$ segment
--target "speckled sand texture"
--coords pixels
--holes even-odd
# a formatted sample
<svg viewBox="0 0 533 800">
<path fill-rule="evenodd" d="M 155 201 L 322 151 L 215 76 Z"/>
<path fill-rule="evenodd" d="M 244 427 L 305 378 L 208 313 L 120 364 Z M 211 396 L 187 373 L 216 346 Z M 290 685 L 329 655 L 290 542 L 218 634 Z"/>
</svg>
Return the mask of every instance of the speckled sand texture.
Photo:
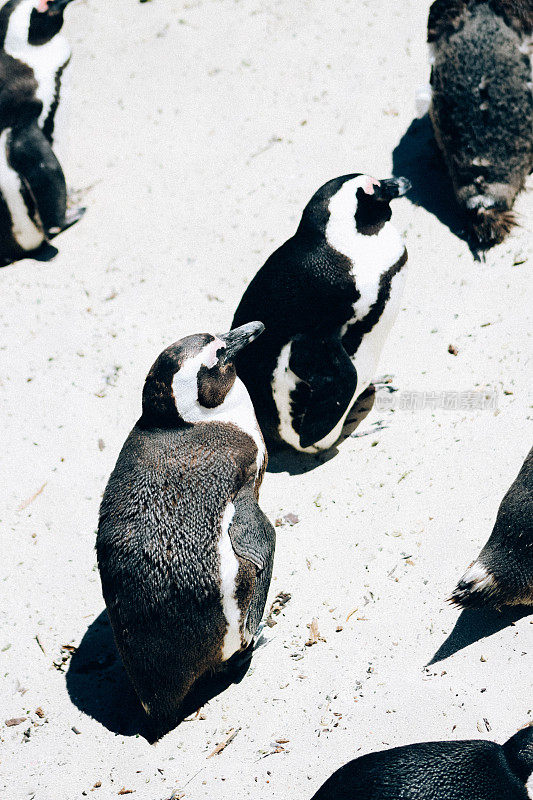
<svg viewBox="0 0 533 800">
<path fill-rule="evenodd" d="M 74 800 L 83 796 L 109 800 L 130 789 L 134 800 L 261 798 L 307 800 L 333 770 L 357 754 L 420 740 L 482 737 L 502 742 L 533 717 L 532 666 L 533 617 L 457 612 L 444 601 L 489 535 L 500 502 L 532 444 L 531 407 L 531 197 L 523 193 L 517 205 L 524 226 L 482 263 L 475 263 L 465 243 L 432 213 L 403 199 L 394 204 L 394 219 L 408 241 L 410 271 L 403 307 L 381 359 L 380 370 L 402 392 L 438 392 L 433 404 L 442 405 L 442 391 L 497 391 L 497 409 L 372 410 L 356 437 L 343 444 L 334 458 L 301 475 L 280 471 L 266 474 L 260 503 L 272 521 L 292 511 L 300 522 L 280 527 L 269 605 L 279 591 L 292 595 L 240 685 L 233 685 L 154 747 L 136 735 L 132 702 L 105 625 L 94 548 L 99 500 L 122 443 L 139 414 L 142 383 L 149 366 L 164 346 L 190 332 L 227 330 L 244 287 L 272 250 L 292 234 L 308 197 L 328 178 L 354 171 L 390 175 L 394 152 L 414 119 L 414 90 L 428 79 L 424 31 L 430 0 L 271 0 L 154 0 L 144 5 L 131 0 L 80 0 L 68 8 L 66 30 L 72 42 L 71 157 L 66 169 L 70 185 L 83 191 L 86 218 L 56 240 L 60 253 L 48 264 L 27 260 L 0 270 L 0 410 L 2 422 L 0 704 L 0 766 L 6 799 Z M 395 151 L 395 167 L 416 168 L 433 183 L 433 209 L 448 192 L 421 125 Z M 314 617 L 323 640 L 306 647 Z M 235 729 L 239 732 L 223 752 L 206 758 Z M 19 717 L 27 721 L 7 728 L 3 721 Z M 443 659 L 425 669 L 438 650 Z"/>
</svg>

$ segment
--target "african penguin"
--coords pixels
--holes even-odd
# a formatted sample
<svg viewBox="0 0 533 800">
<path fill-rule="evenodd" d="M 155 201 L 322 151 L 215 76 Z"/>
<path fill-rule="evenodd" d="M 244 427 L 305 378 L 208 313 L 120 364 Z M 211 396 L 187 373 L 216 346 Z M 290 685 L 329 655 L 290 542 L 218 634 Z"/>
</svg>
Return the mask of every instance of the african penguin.
<svg viewBox="0 0 533 800">
<path fill-rule="evenodd" d="M 271 577 L 275 543 L 274 529 L 258 506 L 258 494 L 268 457 L 247 390 L 236 374 L 233 362 L 235 355 L 265 329 L 261 322 L 253 322 L 221 335 L 200 334 L 185 337 L 162 352 L 148 373 L 143 392 L 142 414 L 123 446 L 102 500 L 96 546 L 103 593 L 117 644 L 125 666 L 149 719 L 156 739 L 178 723 L 181 703 L 198 678 L 221 667 L 233 656 L 248 648 L 261 620 Z"/>
<path fill-rule="evenodd" d="M 477 559 L 462 577 L 449 600 L 461 607 L 493 606 L 497 608 L 506 605 L 533 605 L 533 448 L 529 453 L 517 477 L 502 500 L 492 533 Z"/>
<path fill-rule="evenodd" d="M 317 191 L 305 208 L 296 234 L 272 254 L 248 286 L 235 313 L 234 326 L 259 318 L 265 322 L 266 334 L 236 359 L 237 371 L 250 392 L 261 428 L 269 446 L 284 443 L 300 451 L 314 453 L 331 448 L 340 438 L 349 413 L 359 399 L 370 387 L 383 345 L 398 312 L 406 275 L 407 253 L 402 238 L 389 221 L 391 217 L 390 200 L 407 192 L 411 184 L 404 178 L 377 180 L 364 174 L 350 174 L 329 181 Z"/>
<path fill-rule="evenodd" d="M 84 209 L 72 209 L 67 211 L 67 192 L 63 172 L 49 142 L 37 123 L 43 106 L 36 94 L 37 84 L 32 70 L 26 65 L 0 50 L 0 262 L 7 263 L 36 249 L 48 238 L 52 237 L 79 219 Z"/>
<path fill-rule="evenodd" d="M 60 34 L 63 23 L 64 10 L 71 0 L 0 0 L 0 46 L 7 54 L 29 66 L 33 70 L 37 85 L 36 95 L 43 104 L 38 123 L 49 142 L 54 145 L 56 152 L 60 152 L 58 148 L 56 125 L 56 116 L 60 102 L 63 75 L 71 56 L 70 46 L 66 38 Z"/>
<path fill-rule="evenodd" d="M 472 246 L 483 250 L 501 242 L 517 222 L 511 208 L 533 165 L 533 97 L 532 92 L 533 0 L 436 0 L 429 11 L 428 36 L 432 62 L 431 77 L 432 97 L 429 111 L 437 142 L 444 156 L 459 207 L 463 210 Z"/>
<path fill-rule="evenodd" d="M 367 754 L 353 760 L 336 771 L 313 796 L 313 800 L 432 800 L 526 800 L 533 797 L 533 727 L 529 725 L 519 731 L 501 746 L 491 741 L 479 740 L 445 741 L 418 743 Z"/>
</svg>

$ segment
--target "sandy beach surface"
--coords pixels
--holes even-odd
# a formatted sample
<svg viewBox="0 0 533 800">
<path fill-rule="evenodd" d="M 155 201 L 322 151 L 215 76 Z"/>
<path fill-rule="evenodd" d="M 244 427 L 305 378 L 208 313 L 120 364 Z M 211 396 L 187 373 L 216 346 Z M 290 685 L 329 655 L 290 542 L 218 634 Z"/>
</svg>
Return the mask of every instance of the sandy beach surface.
<svg viewBox="0 0 533 800">
<path fill-rule="evenodd" d="M 444 601 L 488 537 L 501 499 L 519 470 L 532 442 L 531 195 L 523 193 L 517 204 L 523 226 L 479 263 L 455 230 L 448 184 L 432 145 L 427 119 L 415 122 L 414 90 L 428 78 L 424 36 L 429 0 L 284 0 L 115 1 L 80 0 L 68 8 L 65 30 L 72 44 L 69 181 L 88 210 L 85 219 L 55 240 L 60 253 L 50 262 L 27 259 L 0 271 L 0 404 L 2 424 L 0 703 L 0 795 L 11 800 L 72 800 L 83 796 L 107 799 L 130 792 L 135 800 L 258 798 L 305 800 L 343 762 L 370 751 L 421 740 L 475 738 L 503 741 L 533 717 L 532 667 L 533 615 L 458 611 Z M 99 502 L 122 443 L 139 415 L 142 385 L 149 366 L 164 347 L 189 332 L 227 330 L 244 287 L 271 252 L 293 233 L 304 205 L 319 186 L 332 177 L 354 171 L 385 177 L 393 171 L 413 178 L 415 204 L 405 197 L 394 204 L 394 222 L 406 235 L 410 271 L 402 308 L 382 356 L 378 374 L 391 376 L 394 394 L 382 389 L 373 411 L 331 459 L 298 468 L 298 460 L 272 460 L 262 488 L 261 505 L 272 521 L 292 512 L 299 522 L 277 526 L 277 551 L 268 606 L 280 592 L 292 596 L 264 636 L 247 673 L 153 747 L 140 735 L 137 712 L 106 623 L 94 548 Z"/>
</svg>

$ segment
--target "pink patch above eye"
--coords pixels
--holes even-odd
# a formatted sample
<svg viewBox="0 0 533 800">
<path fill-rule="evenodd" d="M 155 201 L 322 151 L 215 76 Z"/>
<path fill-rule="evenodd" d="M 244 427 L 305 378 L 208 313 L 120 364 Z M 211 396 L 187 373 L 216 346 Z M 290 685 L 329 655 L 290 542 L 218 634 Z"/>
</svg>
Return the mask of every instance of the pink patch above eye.
<svg viewBox="0 0 533 800">
<path fill-rule="evenodd" d="M 374 178 L 368 176 L 366 181 L 362 187 L 364 192 L 369 195 L 374 195 L 374 186 L 380 186 L 380 182 Z"/>
<path fill-rule="evenodd" d="M 38 7 L 37 5 L 37 10 L 42 13 L 48 11 L 48 4 L 49 0 L 39 0 Z"/>
<path fill-rule="evenodd" d="M 225 343 L 221 340 L 215 337 L 214 341 L 207 345 L 204 351 L 203 364 L 209 368 L 214 367 L 218 361 L 217 353 L 221 348 L 225 347 Z"/>
</svg>

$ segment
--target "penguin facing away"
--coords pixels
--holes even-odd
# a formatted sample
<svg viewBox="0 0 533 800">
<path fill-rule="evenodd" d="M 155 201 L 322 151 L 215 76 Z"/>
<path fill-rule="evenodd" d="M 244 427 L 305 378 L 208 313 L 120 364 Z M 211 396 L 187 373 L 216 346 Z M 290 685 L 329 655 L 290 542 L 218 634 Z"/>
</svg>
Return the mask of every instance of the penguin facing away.
<svg viewBox="0 0 533 800">
<path fill-rule="evenodd" d="M 367 175 L 350 174 L 329 181 L 316 192 L 304 210 L 296 234 L 271 255 L 246 289 L 234 316 L 234 327 L 259 317 L 265 323 L 266 331 L 263 337 L 236 358 L 237 371 L 250 392 L 258 420 L 269 447 L 283 443 L 303 452 L 314 453 L 331 448 L 340 438 L 351 408 L 370 387 L 383 345 L 398 312 L 405 281 L 407 254 L 402 238 L 391 223 L 390 201 L 408 191 L 410 184 L 405 178 L 377 180 Z"/>
<path fill-rule="evenodd" d="M 37 83 L 36 97 L 43 103 L 38 123 L 49 142 L 56 145 L 56 115 L 60 103 L 62 78 L 71 56 L 70 46 L 66 38 L 60 34 L 64 19 L 64 10 L 71 0 L 0 0 L 0 45 L 7 54 L 21 61 L 32 69 Z"/>
<path fill-rule="evenodd" d="M 5 263 L 21 257 L 78 220 L 83 213 L 83 209 L 67 209 L 67 190 L 63 172 L 50 144 L 37 123 L 42 110 L 42 103 L 36 96 L 37 85 L 31 68 L 0 50 L 0 259 Z"/>
<path fill-rule="evenodd" d="M 528 726 L 519 731 L 502 746 L 490 741 L 480 740 L 446 741 L 419 743 L 368 754 L 353 760 L 336 771 L 314 795 L 313 800 L 421 800 L 526 800 L 533 797 L 533 726 Z"/>
<path fill-rule="evenodd" d="M 436 0 L 429 11 L 428 36 L 432 64 L 431 79 L 432 96 L 429 111 L 437 142 L 443 153 L 458 204 L 465 216 L 472 243 L 477 248 L 486 249 L 502 241 L 517 222 L 512 210 L 514 201 L 533 165 L 533 96 L 532 92 L 533 0 Z"/>
<path fill-rule="evenodd" d="M 491 536 L 481 551 L 477 559 L 462 577 L 450 598 L 451 602 L 462 607 L 492 606 L 496 608 L 507 605 L 533 605 L 533 448 L 529 453 L 517 477 L 502 500 Z"/>
<path fill-rule="evenodd" d="M 220 336 L 201 334 L 185 337 L 162 352 L 150 370 L 144 386 L 142 415 L 126 440 L 102 499 L 96 548 L 104 598 L 121 658 L 149 719 L 156 739 L 178 724 L 181 703 L 198 678 L 223 666 L 231 657 L 249 647 L 260 623 L 271 578 L 275 543 L 274 529 L 258 506 L 258 494 L 268 456 L 247 391 L 235 372 L 233 360 L 237 352 L 254 340 L 265 327 L 256 321 Z"/>
</svg>

